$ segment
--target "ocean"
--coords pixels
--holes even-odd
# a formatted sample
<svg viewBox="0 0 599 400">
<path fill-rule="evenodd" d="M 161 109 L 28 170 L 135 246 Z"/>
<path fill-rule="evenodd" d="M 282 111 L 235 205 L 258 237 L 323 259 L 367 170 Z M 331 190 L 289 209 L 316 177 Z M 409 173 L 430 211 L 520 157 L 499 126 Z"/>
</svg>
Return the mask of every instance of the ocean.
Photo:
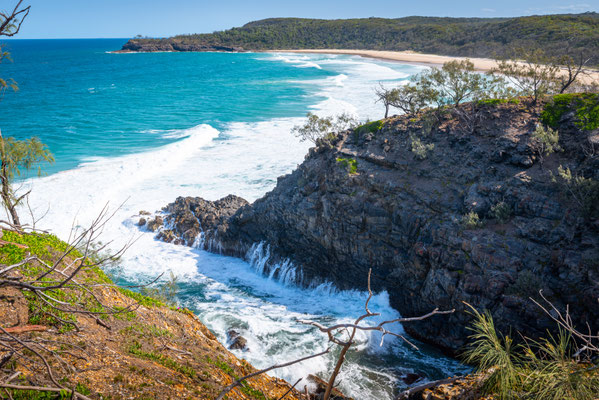
<svg viewBox="0 0 599 400">
<path fill-rule="evenodd" d="M 291 172 L 303 159 L 310 146 L 291 134 L 292 127 L 302 123 L 308 111 L 322 116 L 350 112 L 362 120 L 382 118 L 385 109 L 375 102 L 374 88 L 380 83 L 399 84 L 424 68 L 345 55 L 265 53 L 183 53 L 113 54 L 125 43 L 125 39 L 89 39 L 83 40 L 11 40 L 4 43 L 14 62 L 0 64 L 0 77 L 15 79 L 21 90 L 5 93 L 0 102 L 0 127 L 3 135 L 21 139 L 37 135 L 55 155 L 56 162 L 43 168 L 44 176 L 22 176 L 22 190 L 32 189 L 30 200 L 34 215 L 44 217 L 36 224 L 67 240 L 73 226 L 87 226 L 106 204 L 116 212 L 101 236 L 113 249 L 135 237 L 135 243 L 109 272 L 118 282 L 145 283 L 162 273 L 172 271 L 179 283 L 178 303 L 195 311 L 201 320 L 225 343 L 228 329 L 235 329 L 248 340 L 248 351 L 232 351 L 259 368 L 322 351 L 328 346 L 326 337 L 315 329 L 298 323 L 296 319 L 311 319 L 322 323 L 351 322 L 364 311 L 365 292 L 336 290 L 330 283 L 304 288 L 260 274 L 261 257 L 254 257 L 250 262 L 156 241 L 154 234 L 136 226 L 139 210 L 158 211 L 179 196 L 199 196 L 212 201 L 232 193 L 253 202 L 274 187 L 278 176 Z M 400 340 L 387 337 L 382 348 L 378 334 L 360 332 L 357 344 L 349 354 L 341 375 L 340 388 L 357 399 L 390 399 L 405 386 L 401 377 L 414 372 L 433 380 L 468 370 L 464 366 L 423 345 L 418 353 Z M 335 353 L 272 372 L 292 382 L 311 373 L 326 377 L 335 360 Z M 377 292 L 370 307 L 386 320 L 400 316 L 389 305 L 387 293 Z M 398 323 L 393 330 L 403 332 Z"/>
</svg>

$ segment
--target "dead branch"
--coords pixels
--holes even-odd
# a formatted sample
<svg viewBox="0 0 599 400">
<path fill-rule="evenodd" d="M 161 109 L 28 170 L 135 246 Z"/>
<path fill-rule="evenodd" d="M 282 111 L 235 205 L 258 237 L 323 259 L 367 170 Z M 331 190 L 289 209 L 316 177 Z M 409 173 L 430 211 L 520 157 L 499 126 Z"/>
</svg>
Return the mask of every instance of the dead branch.
<svg viewBox="0 0 599 400">
<path fill-rule="evenodd" d="M 304 378 L 300 378 L 280 397 L 279 398 L 278 400 L 283 400 L 299 383 Z"/>
<path fill-rule="evenodd" d="M 73 398 L 77 398 L 83 400 L 91 400 L 90 398 L 82 394 L 70 389 L 62 388 L 58 388 L 35 386 L 25 386 L 9 384 L 4 383 L 0 383 L 0 387 L 8 389 L 18 390 L 37 391 L 49 392 L 60 393 L 68 393 L 72 394 Z"/>
<path fill-rule="evenodd" d="M 296 364 L 310 359 L 322 356 L 330 352 L 330 347 L 323 352 L 308 356 L 295 360 L 281 364 L 276 364 L 267 368 L 260 370 L 244 376 L 236 380 L 231 384 L 223 389 L 219 395 L 215 400 L 222 400 L 226 394 L 236 387 L 241 385 L 243 381 L 258 375 L 268 372 L 272 370 L 281 368 Z"/>
<path fill-rule="evenodd" d="M 26 325 L 24 326 L 18 326 L 14 327 L 4 328 L 6 332 L 11 333 L 17 334 L 29 332 L 39 332 L 48 330 L 47 326 L 39 325 Z"/>
<path fill-rule="evenodd" d="M 371 287 L 371 276 L 372 270 L 370 269 L 368 275 L 368 296 L 365 303 L 365 313 L 356 319 L 354 323 L 350 323 L 338 324 L 328 327 L 314 321 L 296 320 L 300 323 L 318 328 L 321 332 L 326 333 L 330 342 L 342 346 L 342 349 L 326 388 L 323 400 L 329 400 L 332 391 L 335 385 L 335 381 L 341 369 L 346 354 L 354 343 L 354 338 L 357 331 L 377 331 L 382 333 L 380 346 L 382 346 L 386 335 L 394 336 L 403 340 L 418 351 L 418 347 L 402 335 L 386 330 L 385 325 L 398 322 L 401 323 L 425 320 L 435 315 L 441 315 L 453 313 L 456 310 L 441 311 L 437 308 L 427 314 L 421 316 L 404 318 L 400 318 L 384 321 L 374 326 L 360 325 L 360 322 L 367 318 L 380 315 L 379 313 L 373 313 L 369 308 L 369 303 L 373 295 Z M 341 332 L 345 332 L 348 337 L 348 341 L 342 341 L 337 335 Z"/>
<path fill-rule="evenodd" d="M 570 334 L 571 334 L 574 339 L 579 341 L 581 345 L 573 356 L 578 357 L 585 352 L 589 352 L 599 354 L 599 335 L 593 334 L 589 325 L 587 324 L 588 333 L 582 333 L 575 327 L 569 311 L 569 307 L 567 305 L 564 313 L 557 309 L 558 308 L 544 296 L 542 288 L 539 292 L 541 297 L 546 304 L 546 306 L 541 305 L 540 303 L 531 297 L 529 299 L 562 328 Z"/>
</svg>

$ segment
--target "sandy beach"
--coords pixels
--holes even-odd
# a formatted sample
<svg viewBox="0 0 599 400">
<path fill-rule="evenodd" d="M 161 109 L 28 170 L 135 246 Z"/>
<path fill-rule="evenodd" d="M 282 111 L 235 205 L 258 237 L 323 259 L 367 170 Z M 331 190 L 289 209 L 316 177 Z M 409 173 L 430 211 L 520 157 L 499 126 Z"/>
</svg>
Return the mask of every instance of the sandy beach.
<svg viewBox="0 0 599 400">
<path fill-rule="evenodd" d="M 475 58 L 457 57 L 418 53 L 409 51 L 388 51 L 366 50 L 332 49 L 293 49 L 291 50 L 285 50 L 269 51 L 272 52 L 306 53 L 338 54 L 355 55 L 366 57 L 400 62 L 405 63 L 432 66 L 440 66 L 447 62 L 455 60 L 463 60 L 468 59 L 473 63 L 476 70 L 486 72 L 490 71 L 496 67 L 497 63 L 495 60 L 487 58 Z M 590 83 L 593 81 L 599 82 L 599 71 L 588 71 L 588 75 L 584 77 L 583 82 Z M 566 73 L 566 69 L 561 72 Z"/>
</svg>

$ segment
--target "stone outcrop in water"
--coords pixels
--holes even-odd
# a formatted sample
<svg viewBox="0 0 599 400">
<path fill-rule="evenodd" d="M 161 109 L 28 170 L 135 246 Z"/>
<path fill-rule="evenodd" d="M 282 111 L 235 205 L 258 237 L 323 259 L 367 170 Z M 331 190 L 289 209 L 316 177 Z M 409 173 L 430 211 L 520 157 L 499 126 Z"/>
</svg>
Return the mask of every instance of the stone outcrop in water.
<svg viewBox="0 0 599 400">
<path fill-rule="evenodd" d="M 177 40 L 157 39 L 152 41 L 131 39 L 121 49 L 115 52 L 119 53 L 142 52 L 227 52 L 236 52 L 243 51 L 243 48 L 232 46 L 226 46 L 198 43 L 185 43 Z"/>
<path fill-rule="evenodd" d="M 304 162 L 293 173 L 280 177 L 274 190 L 252 204 L 232 195 L 215 203 L 198 198 L 179 198 L 165 208 L 165 223 L 187 243 L 232 256 L 246 257 L 253 245 L 261 242 L 268 245 L 269 258 L 264 270 L 273 273 L 276 264 L 288 259 L 302 272 L 296 275 L 300 285 L 316 281 L 332 281 L 337 287 L 365 289 L 368 270 L 373 269 L 373 289 L 389 291 L 391 305 L 405 316 L 421 315 L 435 308 L 458 309 L 456 313 L 404 326 L 410 334 L 454 352 L 465 343 L 470 317 L 463 302 L 491 310 L 499 329 L 514 329 L 534 337 L 555 325 L 528 299 L 541 289 L 559 308 L 569 304 L 575 320 L 599 329 L 599 221 L 595 210 L 585 217 L 568 191 L 562 191 L 551 177 L 561 165 L 569 167 L 574 174 L 599 179 L 598 132 L 583 132 L 574 125 L 574 113 L 565 113 L 559 124 L 561 152 L 545 157 L 542 165 L 531 136 L 538 122 L 538 112 L 516 104 L 463 106 L 466 115 L 477 115 L 476 123 L 447 114 L 433 125 L 430 117 L 396 117 L 385 120 L 382 129 L 372 132 L 366 128 L 339 133 L 331 145 L 324 143 L 311 149 Z M 427 146 L 422 153 L 416 139 Z M 477 224 L 473 212 L 481 219 Z"/>
</svg>

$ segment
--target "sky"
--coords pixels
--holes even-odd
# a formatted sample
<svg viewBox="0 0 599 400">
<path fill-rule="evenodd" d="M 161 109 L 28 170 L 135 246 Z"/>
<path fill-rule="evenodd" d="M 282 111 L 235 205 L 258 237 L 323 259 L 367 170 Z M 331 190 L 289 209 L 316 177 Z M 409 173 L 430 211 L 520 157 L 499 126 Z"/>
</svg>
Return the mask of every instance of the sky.
<svg viewBox="0 0 599 400">
<path fill-rule="evenodd" d="M 539 14 L 572 13 L 591 11 L 599 12 L 599 0 L 566 1 L 561 0 L 381 0 L 176 0 L 25 0 L 22 4 L 31 5 L 31 11 L 17 38 L 128 38 L 139 34 L 154 37 L 166 37 L 178 34 L 211 32 L 242 25 L 250 21 L 272 17 L 300 17 L 333 19 L 337 18 L 376 17 L 394 18 L 414 15 L 460 17 L 504 17 Z M 0 0 L 0 9 L 13 8 L 17 0 Z"/>
</svg>

